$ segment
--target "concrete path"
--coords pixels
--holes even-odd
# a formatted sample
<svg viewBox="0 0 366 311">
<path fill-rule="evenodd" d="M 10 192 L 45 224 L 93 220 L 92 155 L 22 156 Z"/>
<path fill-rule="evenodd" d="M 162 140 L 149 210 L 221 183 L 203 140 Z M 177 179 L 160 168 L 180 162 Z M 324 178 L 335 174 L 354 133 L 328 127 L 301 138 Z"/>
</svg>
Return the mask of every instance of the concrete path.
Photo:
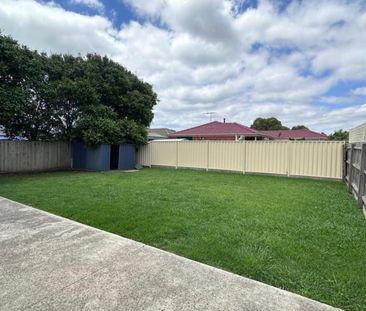
<svg viewBox="0 0 366 311">
<path fill-rule="evenodd" d="M 0 197 L 0 310 L 173 310 L 295 310 L 331 311 L 336 309 L 285 291 L 159 250 L 131 240 L 80 224 Z"/>
</svg>

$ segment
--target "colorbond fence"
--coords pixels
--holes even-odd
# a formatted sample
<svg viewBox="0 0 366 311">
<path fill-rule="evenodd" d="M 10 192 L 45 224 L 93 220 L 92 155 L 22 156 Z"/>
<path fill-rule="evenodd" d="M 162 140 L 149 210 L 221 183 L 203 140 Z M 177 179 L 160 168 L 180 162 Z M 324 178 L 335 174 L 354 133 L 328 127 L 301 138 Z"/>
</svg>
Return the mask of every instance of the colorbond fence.
<svg viewBox="0 0 366 311">
<path fill-rule="evenodd" d="M 346 150 L 345 173 L 345 179 L 347 183 L 349 192 L 353 193 L 355 197 L 358 202 L 360 209 L 361 207 L 366 218 L 366 143 L 358 143 L 356 144 L 351 144 L 347 145 Z"/>
<path fill-rule="evenodd" d="M 41 142 L 19 141 L 0 141 L 0 172 L 24 172 L 37 171 L 61 169 L 66 169 L 71 167 L 71 147 L 69 143 L 63 142 Z"/>
<path fill-rule="evenodd" d="M 320 178 L 343 179 L 343 158 L 344 142 L 322 141 L 251 141 L 241 142 L 219 141 L 162 141 L 164 142 L 154 141 L 139 149 L 137 157 L 139 166 L 162 166 L 180 168 L 196 168 L 210 170 L 222 170 L 246 173 L 253 173 L 274 174 L 290 176 L 303 176 Z"/>
</svg>

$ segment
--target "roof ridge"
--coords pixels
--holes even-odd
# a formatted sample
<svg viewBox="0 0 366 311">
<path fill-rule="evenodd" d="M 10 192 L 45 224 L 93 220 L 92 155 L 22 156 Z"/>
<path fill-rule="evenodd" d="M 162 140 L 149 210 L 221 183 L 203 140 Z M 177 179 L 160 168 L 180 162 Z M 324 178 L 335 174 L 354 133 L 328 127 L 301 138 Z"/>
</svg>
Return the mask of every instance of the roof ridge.
<svg viewBox="0 0 366 311">
<path fill-rule="evenodd" d="M 174 132 L 179 134 L 181 132 L 185 131 L 199 128 L 205 126 L 210 125 L 208 124 L 221 123 L 218 121 L 211 121 L 211 122 L 203 124 L 189 128 L 182 130 Z"/>
<path fill-rule="evenodd" d="M 249 130 L 254 133 L 259 133 L 260 135 L 260 131 L 259 131 L 255 129 L 253 129 L 245 125 L 241 124 L 237 122 L 234 122 L 232 123 L 240 126 L 244 128 Z"/>
</svg>

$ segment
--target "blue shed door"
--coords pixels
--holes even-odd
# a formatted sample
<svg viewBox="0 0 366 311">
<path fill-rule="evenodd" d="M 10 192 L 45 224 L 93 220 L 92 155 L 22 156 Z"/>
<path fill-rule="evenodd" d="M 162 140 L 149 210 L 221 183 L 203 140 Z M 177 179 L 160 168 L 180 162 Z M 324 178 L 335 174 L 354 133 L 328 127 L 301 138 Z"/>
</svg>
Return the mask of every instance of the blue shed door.
<svg viewBox="0 0 366 311">
<path fill-rule="evenodd" d="M 119 169 L 126 170 L 135 169 L 136 163 L 136 152 L 135 145 L 131 144 L 121 144 L 119 148 Z"/>
</svg>

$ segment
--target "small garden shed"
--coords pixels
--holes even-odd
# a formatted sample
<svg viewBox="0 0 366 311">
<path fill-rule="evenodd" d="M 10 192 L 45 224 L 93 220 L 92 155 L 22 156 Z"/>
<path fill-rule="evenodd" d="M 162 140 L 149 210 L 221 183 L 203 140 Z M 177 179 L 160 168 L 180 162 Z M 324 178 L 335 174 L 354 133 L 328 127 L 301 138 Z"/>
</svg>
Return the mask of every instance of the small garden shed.
<svg viewBox="0 0 366 311">
<path fill-rule="evenodd" d="M 104 144 L 94 147 L 90 147 L 81 141 L 73 142 L 72 149 L 72 168 L 75 169 L 85 170 L 104 171 L 121 169 L 119 170 L 126 170 L 135 169 L 136 163 L 136 149 L 134 144 L 120 144 L 118 145 Z"/>
</svg>

